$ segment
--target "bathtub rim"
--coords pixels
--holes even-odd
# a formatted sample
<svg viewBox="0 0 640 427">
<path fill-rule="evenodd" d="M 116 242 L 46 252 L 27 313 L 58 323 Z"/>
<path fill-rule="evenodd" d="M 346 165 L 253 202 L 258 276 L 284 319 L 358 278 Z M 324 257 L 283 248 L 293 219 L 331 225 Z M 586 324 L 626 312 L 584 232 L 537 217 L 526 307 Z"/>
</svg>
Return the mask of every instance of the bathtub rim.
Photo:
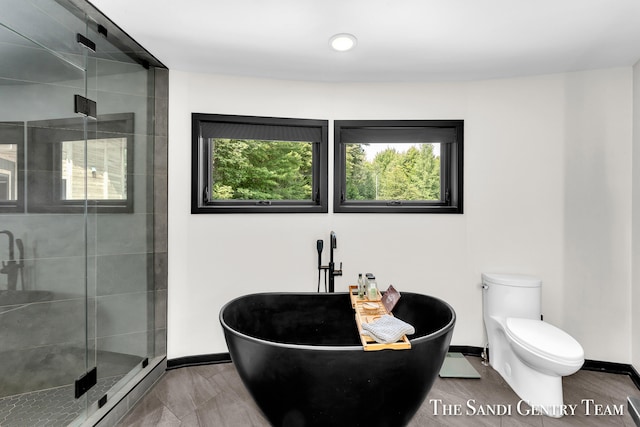
<svg viewBox="0 0 640 427">
<path fill-rule="evenodd" d="M 363 345 L 343 346 L 311 345 L 293 344 L 277 342 L 251 336 L 238 331 L 230 327 L 223 319 L 223 315 L 227 307 L 238 300 L 249 296 L 260 295 L 343 295 L 348 296 L 349 292 L 322 293 L 312 292 L 257 292 L 236 297 L 224 304 L 221 308 L 219 314 L 219 320 L 224 330 L 228 330 L 229 332 L 247 340 L 281 348 L 321 351 L 363 351 Z M 448 308 L 452 316 L 449 322 L 444 326 L 435 331 L 430 334 L 408 340 L 413 344 L 417 344 L 435 339 L 446 333 L 455 326 L 457 316 L 455 311 L 452 306 L 440 298 L 429 295 L 408 291 L 404 292 L 414 294 L 425 296 L 436 300 L 443 304 Z"/>
</svg>

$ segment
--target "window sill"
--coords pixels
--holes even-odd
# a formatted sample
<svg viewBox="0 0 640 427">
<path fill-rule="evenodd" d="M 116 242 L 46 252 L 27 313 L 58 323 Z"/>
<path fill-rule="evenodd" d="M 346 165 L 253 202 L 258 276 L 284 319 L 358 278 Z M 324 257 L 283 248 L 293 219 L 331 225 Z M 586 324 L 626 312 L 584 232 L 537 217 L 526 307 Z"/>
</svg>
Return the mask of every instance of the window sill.
<svg viewBox="0 0 640 427">
<path fill-rule="evenodd" d="M 327 213 L 328 211 L 327 206 L 319 205 L 293 205 L 289 204 L 285 205 L 281 204 L 261 205 L 252 204 L 250 205 L 218 205 L 196 206 L 192 206 L 191 213 L 194 214 L 230 214 L 245 213 L 249 214 L 288 213 Z"/>
<path fill-rule="evenodd" d="M 392 214 L 402 213 L 435 214 L 463 214 L 462 206 L 446 206 L 442 205 L 438 206 L 412 205 L 400 205 L 374 204 L 350 203 L 344 203 L 339 205 L 337 203 L 334 207 L 334 213 L 379 213 L 383 214 L 387 213 Z"/>
</svg>

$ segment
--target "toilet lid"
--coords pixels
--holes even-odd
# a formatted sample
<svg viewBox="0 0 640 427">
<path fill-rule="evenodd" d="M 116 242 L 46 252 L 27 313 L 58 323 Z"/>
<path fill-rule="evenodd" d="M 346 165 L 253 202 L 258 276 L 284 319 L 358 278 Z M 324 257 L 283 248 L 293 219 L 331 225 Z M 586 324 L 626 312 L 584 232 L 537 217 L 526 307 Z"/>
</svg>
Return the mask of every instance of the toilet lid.
<svg viewBox="0 0 640 427">
<path fill-rule="evenodd" d="M 548 323 L 539 320 L 519 318 L 507 318 L 506 323 L 506 330 L 511 339 L 512 339 L 522 346 L 534 352 L 551 359 L 560 362 L 573 363 L 582 363 L 584 360 L 584 352 L 582 346 L 572 337 L 562 330 Z"/>
</svg>

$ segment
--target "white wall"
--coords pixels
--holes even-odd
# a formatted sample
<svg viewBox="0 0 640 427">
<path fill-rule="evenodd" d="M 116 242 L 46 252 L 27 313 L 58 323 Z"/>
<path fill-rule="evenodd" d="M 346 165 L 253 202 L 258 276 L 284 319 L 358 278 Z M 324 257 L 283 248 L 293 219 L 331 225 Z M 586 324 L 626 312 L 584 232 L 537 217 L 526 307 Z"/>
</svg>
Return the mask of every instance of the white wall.
<svg viewBox="0 0 640 427">
<path fill-rule="evenodd" d="M 632 219 L 633 223 L 632 242 L 632 255 L 631 259 L 632 267 L 632 333 L 631 337 L 632 345 L 632 363 L 636 370 L 640 372 L 640 339 L 636 338 L 640 335 L 640 60 L 633 68 L 633 155 L 632 188 Z"/>
<path fill-rule="evenodd" d="M 565 198 L 565 239 L 564 244 L 565 272 L 564 276 L 565 322 L 573 334 L 582 339 L 588 358 L 630 363 L 631 351 L 631 256 L 632 86 L 632 69 L 617 72 L 599 71 L 572 76 L 565 86 L 567 101 L 565 113 L 565 153 L 564 176 Z"/>
<path fill-rule="evenodd" d="M 372 271 L 383 288 L 391 283 L 401 291 L 416 291 L 440 297 L 452 304 L 458 316 L 452 344 L 482 346 L 485 341 L 482 319 L 480 276 L 482 271 L 513 272 L 537 275 L 544 279 L 543 302 L 544 319 L 572 333 L 584 346 L 587 358 L 630 363 L 630 247 L 631 69 L 626 68 L 514 79 L 462 83 L 408 84 L 335 84 L 253 79 L 170 71 L 169 176 L 169 257 L 168 358 L 227 352 L 217 314 L 223 304 L 238 295 L 263 291 L 315 291 L 317 280 L 315 239 L 328 239 L 330 230 L 335 230 L 339 241 L 335 259 L 343 262 L 344 276 L 336 279 L 336 290 L 345 290 L 359 272 Z M 465 119 L 464 215 L 404 215 L 372 214 L 190 215 L 190 116 L 192 112 L 294 117 L 324 119 Z M 330 126 L 330 159 L 334 158 Z M 583 143 L 588 162 L 581 157 Z M 602 192 L 592 195 L 593 185 Z"/>
</svg>

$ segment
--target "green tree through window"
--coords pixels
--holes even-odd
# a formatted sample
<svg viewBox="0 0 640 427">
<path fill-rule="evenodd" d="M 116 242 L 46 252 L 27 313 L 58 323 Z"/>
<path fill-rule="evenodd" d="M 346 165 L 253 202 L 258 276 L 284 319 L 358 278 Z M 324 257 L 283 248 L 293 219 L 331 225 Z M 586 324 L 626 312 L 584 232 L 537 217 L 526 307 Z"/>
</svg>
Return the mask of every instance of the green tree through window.
<svg viewBox="0 0 640 427">
<path fill-rule="evenodd" d="M 439 200 L 441 196 L 440 173 L 440 158 L 434 154 L 434 144 L 417 144 L 403 152 L 393 148 L 387 148 L 377 153 L 372 160 L 367 160 L 365 148 L 367 144 L 346 144 L 346 197 L 350 200 Z"/>
<path fill-rule="evenodd" d="M 283 141 L 245 140 L 217 138 L 212 141 L 214 147 L 212 163 L 212 198 L 220 200 L 310 200 L 312 196 L 312 143 Z"/>
</svg>

